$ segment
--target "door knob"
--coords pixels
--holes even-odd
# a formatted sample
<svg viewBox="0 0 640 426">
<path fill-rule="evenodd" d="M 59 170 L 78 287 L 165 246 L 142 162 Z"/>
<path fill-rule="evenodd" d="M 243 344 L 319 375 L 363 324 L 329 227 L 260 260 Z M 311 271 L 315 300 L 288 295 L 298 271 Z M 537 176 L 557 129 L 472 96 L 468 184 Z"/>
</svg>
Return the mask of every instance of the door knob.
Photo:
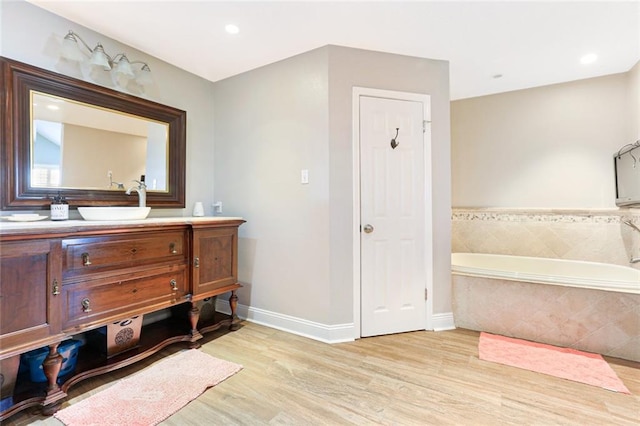
<svg viewBox="0 0 640 426">
<path fill-rule="evenodd" d="M 368 224 L 363 227 L 363 231 L 368 234 L 373 232 L 374 231 L 374 227 L 372 225 Z"/>
</svg>

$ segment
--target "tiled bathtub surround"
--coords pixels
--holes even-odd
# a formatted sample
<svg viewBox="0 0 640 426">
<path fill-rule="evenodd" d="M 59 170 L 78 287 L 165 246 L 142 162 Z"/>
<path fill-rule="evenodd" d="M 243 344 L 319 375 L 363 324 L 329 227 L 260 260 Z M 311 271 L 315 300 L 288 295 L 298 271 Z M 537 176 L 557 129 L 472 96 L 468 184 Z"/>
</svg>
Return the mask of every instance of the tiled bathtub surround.
<svg viewBox="0 0 640 426">
<path fill-rule="evenodd" d="M 584 350 L 636 361 L 640 361 L 640 295 L 484 278 L 453 275 L 453 312 L 456 326 Z M 629 265 L 630 257 L 640 257 L 640 234 L 622 223 L 628 219 L 640 227 L 640 210 L 632 209 L 609 211 L 566 211 L 479 209 L 454 209 L 452 219 L 452 252 L 502 254 L 592 261 L 640 268 L 640 263 Z"/>
<path fill-rule="evenodd" d="M 452 217 L 452 252 L 463 252 L 516 255 L 592 261 L 640 268 L 640 263 L 630 265 L 629 258 L 640 256 L 640 234 L 621 222 L 630 220 L 640 227 L 640 210 L 634 209 L 603 211 L 516 210 L 490 209 L 454 209 Z"/>
<path fill-rule="evenodd" d="M 592 352 L 640 362 L 640 295 L 614 292 L 476 277 L 453 275 L 454 320 L 457 327 L 488 332 Z"/>
</svg>

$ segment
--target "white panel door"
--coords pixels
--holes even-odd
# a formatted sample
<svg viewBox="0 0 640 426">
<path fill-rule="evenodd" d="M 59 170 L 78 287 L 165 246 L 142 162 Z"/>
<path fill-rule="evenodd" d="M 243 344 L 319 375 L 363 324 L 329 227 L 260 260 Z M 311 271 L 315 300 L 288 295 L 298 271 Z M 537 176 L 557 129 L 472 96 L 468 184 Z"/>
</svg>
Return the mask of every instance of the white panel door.
<svg viewBox="0 0 640 426">
<path fill-rule="evenodd" d="M 425 291 L 426 287 L 425 230 L 425 141 L 423 125 L 425 103 L 421 102 L 361 96 L 360 102 L 361 240 L 361 336 L 369 336 L 425 329 L 426 319 Z"/>
</svg>

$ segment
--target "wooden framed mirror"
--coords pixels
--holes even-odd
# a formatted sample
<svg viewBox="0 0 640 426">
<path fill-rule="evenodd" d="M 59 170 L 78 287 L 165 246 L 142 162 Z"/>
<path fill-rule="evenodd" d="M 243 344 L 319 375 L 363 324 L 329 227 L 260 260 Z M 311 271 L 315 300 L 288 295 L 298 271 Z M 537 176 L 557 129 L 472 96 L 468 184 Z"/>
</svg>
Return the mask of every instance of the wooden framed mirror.
<svg viewBox="0 0 640 426">
<path fill-rule="evenodd" d="M 65 196 L 71 206 L 115 206 L 138 205 L 137 197 L 130 197 L 125 194 L 126 189 L 134 185 L 133 180 L 145 174 L 147 187 L 147 205 L 156 208 L 184 208 L 185 202 L 186 112 L 167 106 L 5 58 L 0 57 L 0 124 L 1 146 L 0 201 L 2 210 L 21 210 L 48 209 L 52 198 L 59 193 Z"/>
</svg>

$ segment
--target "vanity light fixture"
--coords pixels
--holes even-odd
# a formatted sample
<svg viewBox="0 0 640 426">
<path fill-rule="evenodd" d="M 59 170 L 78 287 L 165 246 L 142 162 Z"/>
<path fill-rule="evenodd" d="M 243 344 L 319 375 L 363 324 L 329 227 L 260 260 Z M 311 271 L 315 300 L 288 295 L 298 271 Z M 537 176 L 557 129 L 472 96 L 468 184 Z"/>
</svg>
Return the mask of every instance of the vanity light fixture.
<svg viewBox="0 0 640 426">
<path fill-rule="evenodd" d="M 90 52 L 89 64 L 93 66 L 99 67 L 106 71 L 113 70 L 117 75 L 122 76 L 128 79 L 134 79 L 139 84 L 143 86 L 151 83 L 151 72 L 147 63 L 140 61 L 130 61 L 124 53 L 120 53 L 112 57 L 106 53 L 101 43 L 97 43 L 93 50 L 75 31 L 69 30 L 68 34 L 64 37 L 62 45 L 62 56 L 69 60 L 80 62 L 86 60 L 78 41 Z M 134 63 L 140 65 L 140 69 L 136 72 L 133 67 Z"/>
</svg>

